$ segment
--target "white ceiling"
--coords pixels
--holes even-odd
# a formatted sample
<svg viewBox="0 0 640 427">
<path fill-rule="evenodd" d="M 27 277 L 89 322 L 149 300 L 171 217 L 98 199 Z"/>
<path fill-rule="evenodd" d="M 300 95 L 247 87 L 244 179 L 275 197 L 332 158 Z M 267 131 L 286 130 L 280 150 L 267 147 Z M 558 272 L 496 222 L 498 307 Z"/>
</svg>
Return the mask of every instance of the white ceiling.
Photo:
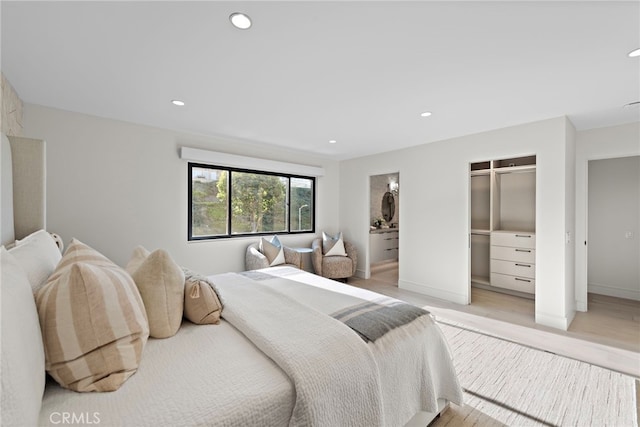
<svg viewBox="0 0 640 427">
<path fill-rule="evenodd" d="M 640 58 L 629 58 L 626 53 L 640 47 L 640 2 L 584 1 L 556 2 L 411 1 L 339 2 L 18 2 L 2 1 L 2 71 L 25 102 L 176 130 L 282 146 L 343 159 L 377 153 L 526 122 L 567 115 L 579 130 L 640 120 L 640 109 L 622 109 L 623 105 L 640 99 Z M 253 18 L 253 28 L 244 31 L 233 28 L 227 17 L 240 10 Z M 180 108 L 169 104 L 176 97 L 188 104 Z M 430 118 L 419 117 L 422 111 L 433 111 Z"/>
</svg>

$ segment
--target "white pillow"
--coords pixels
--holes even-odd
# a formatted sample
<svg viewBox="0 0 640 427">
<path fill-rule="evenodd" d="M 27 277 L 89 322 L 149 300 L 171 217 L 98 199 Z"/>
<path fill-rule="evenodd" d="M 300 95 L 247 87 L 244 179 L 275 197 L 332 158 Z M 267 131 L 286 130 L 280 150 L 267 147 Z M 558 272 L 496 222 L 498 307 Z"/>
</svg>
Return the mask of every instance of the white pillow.
<svg viewBox="0 0 640 427">
<path fill-rule="evenodd" d="M 268 240 L 265 238 L 261 238 L 260 242 L 259 243 L 259 248 L 260 252 L 264 253 L 263 248 L 262 240 L 272 243 L 275 246 L 279 248 L 283 246 L 280 241 L 277 235 L 275 235 L 269 240 Z"/>
<path fill-rule="evenodd" d="M 323 231 L 323 255 L 328 256 L 347 256 L 344 245 L 343 237 L 341 232 L 334 236 L 329 235 Z"/>
<path fill-rule="evenodd" d="M 45 359 L 40 326 L 33 293 L 26 274 L 12 255 L 2 246 L 0 250 L 1 291 L 1 365 L 2 369 L 1 382 L 1 401 L 2 425 L 12 426 L 37 425 L 45 386 Z"/>
<path fill-rule="evenodd" d="M 270 266 L 274 266 L 284 264 L 286 263 L 284 253 L 283 247 L 277 246 L 275 244 L 264 238 L 261 238 L 260 245 L 261 252 L 265 255 L 268 261 Z"/>
<path fill-rule="evenodd" d="M 46 230 L 40 230 L 33 233 L 21 240 L 16 241 L 16 245 L 8 251 L 11 254 L 22 268 L 26 274 L 29 282 L 34 293 L 43 286 L 49 276 L 54 270 L 62 256 L 60 251 L 53 237 Z"/>
</svg>

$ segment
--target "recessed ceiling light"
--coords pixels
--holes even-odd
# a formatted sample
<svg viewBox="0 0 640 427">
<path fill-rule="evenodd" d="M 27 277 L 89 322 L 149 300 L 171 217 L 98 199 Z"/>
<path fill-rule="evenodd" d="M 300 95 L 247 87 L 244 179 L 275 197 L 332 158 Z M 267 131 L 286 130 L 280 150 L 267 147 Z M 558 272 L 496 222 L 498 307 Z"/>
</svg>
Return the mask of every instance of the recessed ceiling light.
<svg viewBox="0 0 640 427">
<path fill-rule="evenodd" d="M 432 113 L 427 111 L 428 112 L 424 112 L 420 114 L 422 118 L 423 117 L 428 117 L 432 115 Z"/>
<path fill-rule="evenodd" d="M 251 20 L 249 16 L 243 13 L 236 12 L 230 15 L 229 18 L 231 22 L 236 28 L 245 30 L 250 28 L 252 24 Z"/>
<path fill-rule="evenodd" d="M 628 56 L 631 57 L 639 57 L 640 55 L 640 48 L 638 48 L 628 53 Z"/>
<path fill-rule="evenodd" d="M 334 144 L 338 142 L 335 140 L 329 140 L 330 145 L 331 144 Z"/>
<path fill-rule="evenodd" d="M 185 102 L 180 100 L 175 99 L 171 101 L 172 104 L 176 106 L 185 106 Z"/>
</svg>

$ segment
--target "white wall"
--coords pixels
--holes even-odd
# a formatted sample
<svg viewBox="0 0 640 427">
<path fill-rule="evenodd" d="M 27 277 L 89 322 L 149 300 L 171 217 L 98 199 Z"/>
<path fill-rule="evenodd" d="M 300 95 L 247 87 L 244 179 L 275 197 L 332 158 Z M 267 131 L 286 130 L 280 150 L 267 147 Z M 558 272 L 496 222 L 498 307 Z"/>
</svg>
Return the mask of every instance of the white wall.
<svg viewBox="0 0 640 427">
<path fill-rule="evenodd" d="M 179 159 L 178 147 L 185 146 L 324 167 L 327 175 L 317 179 L 316 230 L 338 229 L 338 209 L 337 202 L 339 171 L 337 162 L 265 146 L 255 145 L 249 149 L 232 141 L 198 136 L 27 104 L 24 113 L 24 134 L 29 137 L 46 139 L 47 143 L 47 223 L 50 230 L 61 235 L 67 244 L 73 236 L 94 247 L 118 264 L 125 265 L 134 247 L 141 244 L 149 249 L 166 248 L 179 264 L 205 274 L 244 270 L 244 248 L 258 238 L 241 238 L 196 242 L 187 242 L 187 162 Z M 282 236 L 283 243 L 290 246 L 310 246 L 313 234 Z"/>
<path fill-rule="evenodd" d="M 575 177 L 576 131 L 572 123 L 567 120 L 566 133 L 565 172 L 565 268 L 565 311 L 567 314 L 567 327 L 572 321 L 576 311 L 575 284 L 575 197 L 576 181 Z"/>
<path fill-rule="evenodd" d="M 587 247 L 584 242 L 588 241 L 587 230 L 587 213 L 588 199 L 587 195 L 588 181 L 588 161 L 591 160 L 640 155 L 640 123 L 637 122 L 618 126 L 581 131 L 576 133 L 576 240 L 576 260 L 575 264 L 576 286 L 576 297 L 577 309 L 581 311 L 587 311 Z"/>
<path fill-rule="evenodd" d="M 574 160 L 567 157 L 567 128 L 571 125 L 565 117 L 542 121 L 428 144 L 421 146 L 340 162 L 340 224 L 364 256 L 359 257 L 359 273 L 365 272 L 368 262 L 369 176 L 398 170 L 402 179 L 402 209 L 400 213 L 400 260 L 399 287 L 464 304 L 469 303 L 470 294 L 469 275 L 469 163 L 493 159 L 537 155 L 536 194 L 537 241 L 536 260 L 536 322 L 566 330 L 573 315 L 568 309 L 566 286 L 574 286 L 566 272 L 569 254 L 564 239 L 566 229 L 570 222 L 567 218 L 570 201 L 567 197 L 568 186 L 566 169 Z"/>
<path fill-rule="evenodd" d="M 589 238 L 588 265 L 588 292 L 638 300 L 640 300 L 640 239 L 638 235 L 640 228 L 640 155 L 620 158 L 593 160 L 588 163 L 588 234 Z"/>
<path fill-rule="evenodd" d="M 541 323 L 562 328 L 570 322 L 574 298 L 580 311 L 586 309 L 586 253 L 587 161 L 594 159 L 640 155 L 640 124 L 636 123 L 575 133 L 575 204 L 571 187 L 572 150 L 571 145 L 572 125 L 564 118 L 557 118 L 433 143 L 408 149 L 336 163 L 327 159 L 256 145 L 250 154 L 258 157 L 323 166 L 327 172 L 325 177 L 318 179 L 316 232 L 344 230 L 346 239 L 353 241 L 360 251 L 358 274 L 365 276 L 368 266 L 369 176 L 399 172 L 402 177 L 403 208 L 400 217 L 402 224 L 400 246 L 400 286 L 461 303 L 469 303 L 468 221 L 468 163 L 490 159 L 537 154 L 537 275 L 536 320 Z M 244 249 L 252 238 L 187 243 L 186 238 L 187 206 L 186 163 L 178 158 L 178 148 L 183 145 L 247 155 L 234 142 L 153 128 L 26 104 L 23 122 L 25 136 L 48 140 L 48 227 L 68 240 L 74 236 L 95 246 L 119 264 L 126 263 L 133 247 L 140 243 L 150 248 L 164 247 L 170 250 L 179 263 L 204 273 L 242 270 Z M 313 235 L 283 237 L 287 245 L 308 245 Z M 564 244 L 566 231 L 572 232 L 574 246 Z M 575 248 L 575 268 L 572 272 L 571 248 Z M 577 282 L 573 299 L 571 283 L 573 273 Z M 576 224 L 572 227 L 572 204 L 575 208 Z"/>
</svg>

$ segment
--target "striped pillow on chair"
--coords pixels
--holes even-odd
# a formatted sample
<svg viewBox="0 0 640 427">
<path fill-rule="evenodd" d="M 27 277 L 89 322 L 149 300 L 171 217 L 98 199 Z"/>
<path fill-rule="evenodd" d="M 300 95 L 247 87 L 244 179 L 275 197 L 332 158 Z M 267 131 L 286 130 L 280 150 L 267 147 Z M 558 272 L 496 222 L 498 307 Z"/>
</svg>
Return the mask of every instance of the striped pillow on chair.
<svg viewBox="0 0 640 427">
<path fill-rule="evenodd" d="M 46 370 L 61 386 L 80 392 L 117 390 L 137 369 L 149 334 L 149 328 L 142 299 L 130 275 L 124 270 L 90 247 L 74 239 L 44 287 L 37 292 L 36 297 L 45 350 Z"/>
</svg>

